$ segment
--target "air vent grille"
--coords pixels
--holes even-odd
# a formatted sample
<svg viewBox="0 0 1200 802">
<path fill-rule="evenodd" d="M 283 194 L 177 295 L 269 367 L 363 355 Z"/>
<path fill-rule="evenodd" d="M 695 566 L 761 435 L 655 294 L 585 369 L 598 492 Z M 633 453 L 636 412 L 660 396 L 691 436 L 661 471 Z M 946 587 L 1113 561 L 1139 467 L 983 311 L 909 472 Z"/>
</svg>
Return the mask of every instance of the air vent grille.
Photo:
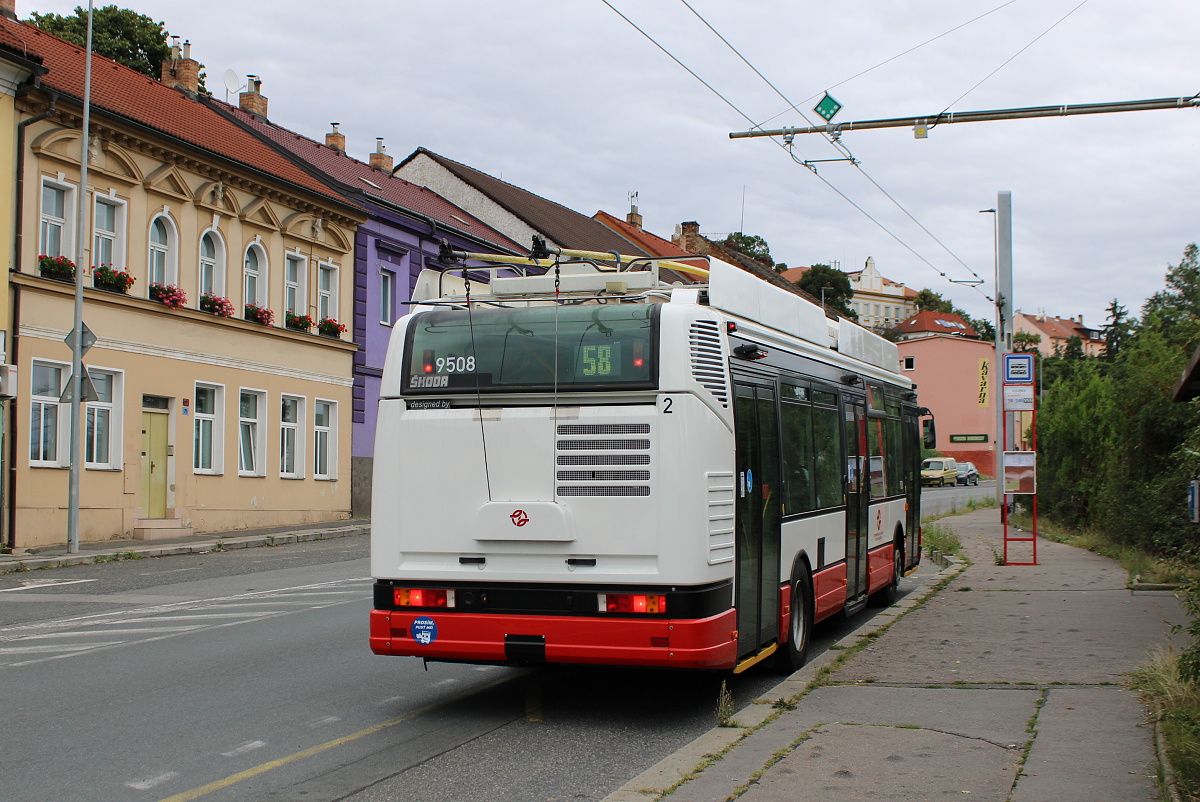
<svg viewBox="0 0 1200 802">
<path fill-rule="evenodd" d="M 697 320 L 692 323 L 689 334 L 691 369 L 692 375 L 696 382 L 706 389 L 723 408 L 729 408 L 729 391 L 726 376 L 726 368 L 722 355 L 720 332 L 720 325 L 717 321 L 705 320 Z"/>
<path fill-rule="evenodd" d="M 650 434 L 650 424 L 642 424 L 585 424 L 559 425 L 557 429 L 558 435 L 615 435 Z"/>
<path fill-rule="evenodd" d="M 651 435 L 651 423 L 598 423 L 594 424 L 567 424 L 557 426 L 557 464 L 571 469 L 556 471 L 557 497 L 646 497 L 650 495 L 651 465 L 651 437 L 618 438 L 613 435 Z M 645 466 L 641 469 L 630 469 L 625 466 Z"/>
</svg>

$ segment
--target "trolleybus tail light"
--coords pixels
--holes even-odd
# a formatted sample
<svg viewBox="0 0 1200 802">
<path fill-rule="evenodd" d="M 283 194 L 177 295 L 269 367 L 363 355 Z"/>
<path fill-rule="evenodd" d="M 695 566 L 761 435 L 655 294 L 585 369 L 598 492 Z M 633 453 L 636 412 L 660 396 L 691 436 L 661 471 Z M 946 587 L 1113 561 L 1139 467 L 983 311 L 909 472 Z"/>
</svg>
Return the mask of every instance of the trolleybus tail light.
<svg viewBox="0 0 1200 802">
<path fill-rule="evenodd" d="M 423 351 L 422 369 L 424 373 L 433 373 L 434 371 L 435 351 L 431 349 Z"/>
<path fill-rule="evenodd" d="M 645 363 L 644 354 L 644 344 L 640 342 L 633 343 L 633 352 L 632 359 L 634 367 L 639 368 L 643 367 Z"/>
<path fill-rule="evenodd" d="M 621 613 L 640 613 L 653 614 L 666 612 L 666 596 L 653 594 L 598 594 L 599 610 L 604 612 Z"/>
<path fill-rule="evenodd" d="M 393 588 L 394 605 L 398 607 L 455 608 L 455 591 L 446 589 L 412 588 Z"/>
<path fill-rule="evenodd" d="M 738 329 L 736 322 L 732 321 L 727 321 L 726 325 L 727 333 L 731 334 L 736 332 Z"/>
</svg>

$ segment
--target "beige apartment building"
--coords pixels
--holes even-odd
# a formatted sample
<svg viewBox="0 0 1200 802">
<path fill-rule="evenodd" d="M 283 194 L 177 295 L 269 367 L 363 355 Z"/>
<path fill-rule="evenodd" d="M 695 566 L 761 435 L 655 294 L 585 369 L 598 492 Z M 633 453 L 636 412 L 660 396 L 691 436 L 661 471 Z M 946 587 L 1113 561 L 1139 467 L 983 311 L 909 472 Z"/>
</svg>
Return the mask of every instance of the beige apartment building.
<svg viewBox="0 0 1200 802">
<path fill-rule="evenodd" d="M 286 325 L 289 316 L 349 322 L 353 314 L 353 241 L 363 213 L 210 107 L 196 86 L 199 64 L 179 49 L 158 82 L 106 59 L 94 56 L 87 187 L 80 186 L 83 49 L 9 19 L 1 19 L 0 37 L 40 56 L 47 73 L 17 91 L 17 243 L 10 281 L 13 339 L 8 356 L 20 379 L 7 427 L 4 545 L 19 548 L 61 543 L 66 540 L 69 462 L 69 405 L 62 396 L 70 378 L 74 286 L 52 257 L 76 260 L 77 242 L 84 245 L 84 321 L 97 339 L 83 359 L 92 385 L 81 428 L 80 540 L 91 541 L 333 520 L 349 517 L 352 362 L 356 348 L 333 322 L 320 332 Z M 265 118 L 268 103 L 252 80 L 241 104 Z M 82 191 L 85 213 L 82 227 L 75 220 Z"/>
</svg>

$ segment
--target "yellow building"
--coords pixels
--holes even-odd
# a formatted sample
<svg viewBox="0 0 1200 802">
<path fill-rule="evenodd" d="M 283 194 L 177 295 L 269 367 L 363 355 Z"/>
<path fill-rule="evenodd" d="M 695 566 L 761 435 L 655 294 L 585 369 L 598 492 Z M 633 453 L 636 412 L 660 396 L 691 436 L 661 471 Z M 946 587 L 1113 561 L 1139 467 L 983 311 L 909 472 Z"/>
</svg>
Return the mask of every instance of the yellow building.
<svg viewBox="0 0 1200 802">
<path fill-rule="evenodd" d="M 354 228 L 365 219 L 359 210 L 208 106 L 196 86 L 199 64 L 176 49 L 159 82 L 98 56 L 94 59 L 84 223 L 78 225 L 84 51 L 44 32 L 4 19 L 0 33 L 41 57 L 48 73 L 17 92 L 16 108 L 25 139 L 14 166 L 21 183 L 12 283 L 14 341 L 9 356 L 21 379 L 6 435 L 12 467 L 5 521 L 6 545 L 27 548 L 66 540 L 69 463 L 69 406 L 61 397 L 71 374 L 71 351 L 64 341 L 72 327 L 74 286 L 52 257 L 74 260 L 80 238 L 84 247 L 84 321 L 97 338 L 84 360 L 94 391 L 84 410 L 81 435 L 80 540 L 159 536 L 348 518 L 352 364 L 356 347 L 331 323 L 326 335 L 285 325 L 285 318 L 352 318 Z M 255 80 L 241 98 L 243 107 L 266 116 L 266 100 Z"/>
</svg>

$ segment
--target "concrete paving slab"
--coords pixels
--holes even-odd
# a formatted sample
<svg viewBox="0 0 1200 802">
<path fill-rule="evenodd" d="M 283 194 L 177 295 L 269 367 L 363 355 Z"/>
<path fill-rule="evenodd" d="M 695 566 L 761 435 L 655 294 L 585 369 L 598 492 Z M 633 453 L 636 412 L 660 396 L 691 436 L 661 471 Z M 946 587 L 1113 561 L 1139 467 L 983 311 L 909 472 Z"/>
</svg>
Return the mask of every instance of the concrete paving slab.
<svg viewBox="0 0 1200 802">
<path fill-rule="evenodd" d="M 965 738 L 930 730 L 836 724 L 819 728 L 739 797 L 746 802 L 812 802 L 831 800 L 901 800 L 915 802 L 949 798 L 968 799 L 978 802 L 1006 802 L 1020 753 L 981 740 Z"/>
<path fill-rule="evenodd" d="M 1134 694 L 1123 688 L 1111 686 L 1099 688 L 1076 688 L 1050 689 L 1036 725 L 1037 735 L 1012 797 L 1012 802 L 1041 802 L 1045 800 L 1111 800 L 1123 802 L 1153 802 L 1159 799 L 1155 783 L 1155 758 L 1152 729 L 1149 724 L 1135 725 L 1143 716 L 1143 709 Z"/>
</svg>

